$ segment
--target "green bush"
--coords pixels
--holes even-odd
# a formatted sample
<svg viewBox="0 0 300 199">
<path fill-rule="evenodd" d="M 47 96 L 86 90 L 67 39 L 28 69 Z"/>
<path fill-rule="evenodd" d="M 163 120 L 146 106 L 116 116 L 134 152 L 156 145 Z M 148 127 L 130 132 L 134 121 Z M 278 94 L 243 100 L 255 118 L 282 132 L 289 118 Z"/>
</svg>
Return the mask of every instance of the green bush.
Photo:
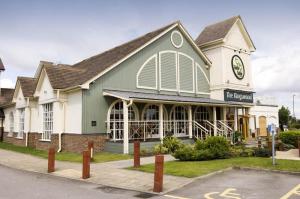
<svg viewBox="0 0 300 199">
<path fill-rule="evenodd" d="M 173 155 L 176 159 L 178 159 L 182 161 L 198 161 L 203 160 L 220 159 L 229 158 L 230 156 L 230 147 L 227 141 L 224 137 L 220 137 L 216 136 L 217 137 L 208 137 L 205 141 L 199 140 L 197 140 L 194 146 L 188 145 L 184 145 L 177 149 Z"/>
<path fill-rule="evenodd" d="M 279 137 L 283 143 L 287 144 L 292 145 L 295 147 L 298 147 L 298 139 L 300 139 L 300 131 L 290 131 L 286 132 L 281 132 L 279 135 Z"/>
<path fill-rule="evenodd" d="M 208 149 L 212 153 L 215 158 L 215 159 L 219 159 L 228 158 L 230 155 L 230 146 L 226 138 L 218 136 L 214 136 L 212 137 L 208 137 L 204 142 L 204 149 Z"/>
<path fill-rule="evenodd" d="M 233 142 L 236 143 L 240 143 L 242 140 L 242 133 L 237 131 L 235 131 L 233 135 Z"/>
<path fill-rule="evenodd" d="M 252 157 L 254 154 L 254 149 L 252 148 L 248 148 L 241 146 L 243 147 L 239 146 L 234 146 L 236 147 L 232 147 L 230 150 L 231 157 Z"/>
<path fill-rule="evenodd" d="M 168 136 L 164 138 L 163 141 L 163 147 L 167 148 L 168 152 L 169 153 L 173 153 L 184 145 L 183 144 L 178 138 L 172 136 Z"/>
<path fill-rule="evenodd" d="M 154 146 L 153 151 L 155 154 L 167 154 L 168 153 L 168 149 L 161 144 L 158 144 Z"/>
<path fill-rule="evenodd" d="M 254 156 L 259 157 L 271 157 L 272 155 L 272 151 L 270 149 L 266 148 L 255 148 L 254 151 Z"/>
</svg>

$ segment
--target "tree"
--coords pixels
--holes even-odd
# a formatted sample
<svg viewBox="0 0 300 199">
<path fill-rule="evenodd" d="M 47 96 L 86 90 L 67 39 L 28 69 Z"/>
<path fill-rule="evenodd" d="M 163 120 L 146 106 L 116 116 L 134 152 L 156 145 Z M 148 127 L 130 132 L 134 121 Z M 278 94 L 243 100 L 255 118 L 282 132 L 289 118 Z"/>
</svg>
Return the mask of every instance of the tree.
<svg viewBox="0 0 300 199">
<path fill-rule="evenodd" d="M 288 108 L 289 107 L 286 107 L 282 106 L 279 110 L 279 120 L 280 126 L 284 125 L 288 125 L 288 124 L 290 117 L 290 112 Z"/>
</svg>

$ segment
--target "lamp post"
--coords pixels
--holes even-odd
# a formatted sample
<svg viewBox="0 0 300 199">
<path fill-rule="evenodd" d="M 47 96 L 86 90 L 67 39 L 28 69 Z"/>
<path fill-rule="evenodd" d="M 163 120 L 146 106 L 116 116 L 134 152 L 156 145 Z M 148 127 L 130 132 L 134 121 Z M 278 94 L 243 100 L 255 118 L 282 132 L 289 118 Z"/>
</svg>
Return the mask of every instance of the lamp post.
<svg viewBox="0 0 300 199">
<path fill-rule="evenodd" d="M 295 100 L 296 99 L 294 99 L 296 95 L 297 94 L 293 94 L 293 116 L 295 119 L 295 111 L 294 106 L 295 108 L 295 102 L 294 104 Z"/>
</svg>

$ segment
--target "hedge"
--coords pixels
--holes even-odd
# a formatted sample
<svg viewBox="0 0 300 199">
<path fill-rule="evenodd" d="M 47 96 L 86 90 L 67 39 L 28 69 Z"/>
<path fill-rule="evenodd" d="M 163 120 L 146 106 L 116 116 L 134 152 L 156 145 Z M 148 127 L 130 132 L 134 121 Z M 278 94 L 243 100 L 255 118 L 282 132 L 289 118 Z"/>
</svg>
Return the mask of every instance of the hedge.
<svg viewBox="0 0 300 199">
<path fill-rule="evenodd" d="M 294 145 L 292 146 L 298 147 L 298 139 L 300 139 L 300 131 L 289 131 L 285 132 L 281 132 L 279 135 L 280 140 L 284 143 L 287 144 Z"/>
</svg>

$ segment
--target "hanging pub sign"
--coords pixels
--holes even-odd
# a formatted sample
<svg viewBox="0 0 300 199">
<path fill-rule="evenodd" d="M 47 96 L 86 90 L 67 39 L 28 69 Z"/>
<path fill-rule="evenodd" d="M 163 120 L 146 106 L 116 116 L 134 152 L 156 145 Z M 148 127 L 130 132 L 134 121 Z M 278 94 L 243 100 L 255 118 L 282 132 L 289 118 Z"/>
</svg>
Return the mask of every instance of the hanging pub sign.
<svg viewBox="0 0 300 199">
<path fill-rule="evenodd" d="M 227 101 L 242 102 L 249 103 L 253 103 L 253 92 L 242 91 L 236 90 L 235 90 L 228 89 L 224 90 L 224 100 Z"/>
</svg>

